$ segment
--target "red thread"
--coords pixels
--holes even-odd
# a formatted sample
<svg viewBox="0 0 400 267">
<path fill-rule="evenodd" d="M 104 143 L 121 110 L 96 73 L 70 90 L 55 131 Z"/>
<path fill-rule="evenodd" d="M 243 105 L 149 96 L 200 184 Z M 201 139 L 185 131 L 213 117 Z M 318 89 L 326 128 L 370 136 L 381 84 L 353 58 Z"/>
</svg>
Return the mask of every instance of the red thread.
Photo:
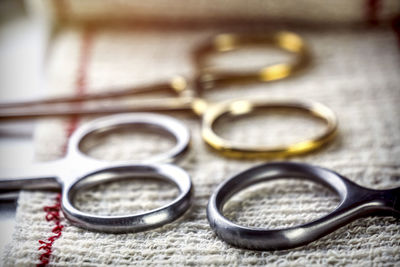
<svg viewBox="0 0 400 267">
<path fill-rule="evenodd" d="M 37 241 L 42 245 L 38 249 L 39 251 L 44 250 L 44 251 L 39 257 L 40 263 L 36 266 L 45 266 L 49 263 L 50 255 L 51 257 L 53 243 L 59 238 L 60 238 L 62 230 L 65 226 L 61 224 L 60 216 L 61 204 L 61 194 L 58 194 L 55 199 L 55 204 L 52 206 L 46 206 L 42 209 L 47 213 L 45 217 L 47 221 L 54 221 L 55 226 L 52 230 L 53 235 L 49 237 L 46 241 L 41 240 Z"/>
<path fill-rule="evenodd" d="M 367 1 L 366 10 L 366 19 L 369 25 L 377 25 L 379 20 L 378 15 L 379 12 L 381 7 L 381 1 L 379 0 L 365 0 Z"/>
<path fill-rule="evenodd" d="M 392 23 L 392 27 L 395 34 L 397 38 L 398 46 L 400 49 L 400 14 L 399 14 L 393 19 Z"/>
<path fill-rule="evenodd" d="M 73 116 L 67 123 L 65 128 L 66 138 L 68 140 L 77 127 L 79 123 L 79 119 L 77 116 Z M 63 154 L 65 154 L 67 150 L 67 141 L 63 146 L 62 148 Z"/>
<path fill-rule="evenodd" d="M 90 52 L 92 44 L 92 31 L 88 29 L 84 32 L 82 41 L 81 46 L 81 52 L 77 72 L 77 76 L 75 82 L 75 92 L 77 95 L 81 95 L 85 93 L 87 86 L 87 80 L 88 74 L 87 76 L 88 65 L 90 57 Z M 67 140 L 70 137 L 77 127 L 79 123 L 79 119 L 78 116 L 73 116 L 67 124 L 65 129 Z M 63 147 L 63 151 L 65 155 L 67 147 L 67 143 L 65 143 Z"/>
<path fill-rule="evenodd" d="M 39 256 L 40 263 L 36 266 L 45 266 L 49 264 L 50 258 L 52 254 L 52 247 L 54 242 L 61 237 L 64 226 L 61 223 L 60 213 L 61 207 L 61 196 L 59 193 L 55 199 L 56 203 L 52 206 L 46 206 L 42 209 L 47 213 L 45 217 L 46 221 L 53 221 L 55 225 L 52 230 L 53 235 L 48 238 L 45 241 L 41 240 L 38 241 L 41 246 L 37 249 L 44 252 Z M 87 78 L 87 73 L 89 58 L 89 53 L 91 48 L 92 38 L 92 32 L 88 30 L 84 32 L 81 48 L 81 53 L 77 73 L 77 77 L 75 82 L 75 86 L 76 94 L 84 94 L 86 90 Z M 79 118 L 75 115 L 67 124 L 65 129 L 67 138 L 68 140 L 76 128 L 79 122 Z M 63 152 L 66 153 L 66 143 L 63 147 Z"/>
</svg>

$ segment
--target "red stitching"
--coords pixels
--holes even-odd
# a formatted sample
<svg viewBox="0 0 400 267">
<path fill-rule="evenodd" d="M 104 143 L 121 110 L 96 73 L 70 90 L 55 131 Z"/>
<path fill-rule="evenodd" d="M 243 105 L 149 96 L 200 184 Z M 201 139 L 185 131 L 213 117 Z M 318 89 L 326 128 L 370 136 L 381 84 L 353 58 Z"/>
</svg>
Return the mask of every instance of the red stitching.
<svg viewBox="0 0 400 267">
<path fill-rule="evenodd" d="M 396 14 L 398 15 L 393 19 L 392 23 L 392 27 L 395 34 L 397 38 L 398 46 L 400 49 L 400 14 Z"/>
<path fill-rule="evenodd" d="M 371 25 L 377 25 L 379 21 L 379 12 L 381 8 L 381 4 L 382 4 L 380 0 L 367 0 L 366 11 L 366 18 L 367 22 Z"/>
<path fill-rule="evenodd" d="M 75 90 L 77 95 L 81 95 L 85 93 L 86 89 L 87 81 L 87 72 L 92 41 L 92 31 L 89 29 L 84 32 L 81 47 L 81 53 L 77 72 L 77 76 L 75 82 Z M 79 123 L 79 117 L 74 115 L 66 126 L 65 130 L 67 139 L 70 137 L 77 127 Z M 67 149 L 67 141 L 62 148 L 64 155 Z"/>
<path fill-rule="evenodd" d="M 41 240 L 37 241 L 43 246 L 39 246 L 38 250 L 45 250 L 39 257 L 41 263 L 36 266 L 46 266 L 49 262 L 50 257 L 52 252 L 52 248 L 54 241 L 60 238 L 62 230 L 65 226 L 61 224 L 60 216 L 61 202 L 61 194 L 58 194 L 55 199 L 56 203 L 52 206 L 46 206 L 42 209 L 47 213 L 45 217 L 47 221 L 54 221 L 55 226 L 52 230 L 53 235 L 45 241 Z"/>
<path fill-rule="evenodd" d="M 61 223 L 60 215 L 61 205 L 61 194 L 58 194 L 55 199 L 56 203 L 52 206 L 46 206 L 42 209 L 47 213 L 45 217 L 46 221 L 53 221 L 55 225 L 52 230 L 53 235 L 49 237 L 46 241 L 40 240 L 38 241 L 41 246 L 37 249 L 40 251 L 42 250 L 44 251 L 39 257 L 40 263 L 36 265 L 41 267 L 49 264 L 50 258 L 52 254 L 52 247 L 55 241 L 61 237 L 64 226 Z M 87 69 L 89 58 L 89 54 L 91 47 L 92 33 L 88 30 L 84 32 L 81 49 L 81 52 L 75 85 L 77 95 L 78 94 L 82 94 L 86 91 L 87 77 Z M 79 121 L 79 117 L 73 117 L 68 123 L 66 127 L 66 135 L 68 139 L 77 127 Z M 66 144 L 63 147 L 63 152 L 66 153 Z"/>
<path fill-rule="evenodd" d="M 69 139 L 70 137 L 77 127 L 79 123 L 79 119 L 77 116 L 73 116 L 68 122 L 66 125 L 65 129 L 66 135 L 66 139 Z M 62 148 L 63 154 L 65 154 L 67 150 L 67 143 L 69 142 L 64 143 L 64 144 Z"/>
</svg>

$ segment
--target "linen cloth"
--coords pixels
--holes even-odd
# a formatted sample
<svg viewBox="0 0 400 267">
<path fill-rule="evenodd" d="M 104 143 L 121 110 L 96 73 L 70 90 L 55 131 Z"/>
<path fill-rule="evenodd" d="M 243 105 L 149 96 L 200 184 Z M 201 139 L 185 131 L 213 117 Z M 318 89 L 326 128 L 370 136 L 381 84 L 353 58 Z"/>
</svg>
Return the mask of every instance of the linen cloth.
<svg viewBox="0 0 400 267">
<path fill-rule="evenodd" d="M 262 266 L 267 264 L 285 266 L 314 265 L 367 265 L 392 266 L 400 264 L 400 220 L 390 217 L 370 217 L 360 219 L 304 247 L 283 251 L 253 251 L 233 247 L 216 237 L 206 220 L 206 205 L 210 195 L 219 183 L 240 171 L 269 160 L 239 160 L 223 158 L 206 148 L 200 137 L 200 122 L 195 116 L 183 113 L 172 113 L 189 127 L 192 135 L 191 152 L 178 164 L 191 174 L 195 192 L 193 205 L 187 213 L 176 221 L 156 229 L 138 233 L 112 234 L 92 232 L 72 226 L 61 214 L 62 233 L 59 239 L 55 240 L 49 262 L 53 266 L 103 266 L 107 265 L 172 266 L 192 265 L 201 266 Z M 309 45 L 313 56 L 312 68 L 293 78 L 273 83 L 230 87 L 223 90 L 215 89 L 207 93 L 207 98 L 215 100 L 237 97 L 310 99 L 324 103 L 336 112 L 340 121 L 339 135 L 330 145 L 317 152 L 288 159 L 318 165 L 335 170 L 358 184 L 377 189 L 400 187 L 400 79 L 399 74 L 400 64 L 396 37 L 390 28 L 374 28 L 367 31 L 354 29 L 309 30 L 291 29 L 303 36 Z M 215 34 L 218 30 L 181 31 L 157 30 L 143 31 L 126 28 L 87 29 L 70 27 L 61 29 L 53 40 L 47 66 L 49 86 L 53 95 L 100 91 L 111 87 L 128 86 L 167 79 L 176 74 L 190 76 L 194 71 L 189 52 L 200 41 Z M 307 222 L 333 210 L 339 201 L 335 195 L 315 184 L 284 180 L 249 189 L 234 198 L 226 209 L 227 216 L 243 225 L 275 228 Z M 125 181 L 88 190 L 78 197 L 76 204 L 80 209 L 97 214 L 124 214 L 158 207 L 171 201 L 178 191 L 172 185 L 142 181 Z M 4 258 L 4 266 L 37 265 L 41 254 L 39 241 L 52 236 L 53 221 L 46 221 L 43 207 L 54 205 L 56 193 L 41 191 L 29 192 L 24 190 L 19 197 L 15 231 Z M 317 133 L 321 128 L 317 121 L 306 119 L 298 114 L 278 113 L 243 118 L 232 126 L 223 121 L 219 127 L 224 136 L 243 141 L 262 143 L 290 142 Z M 138 158 L 167 149 L 172 143 L 155 134 L 130 134 L 118 132 L 93 141 L 100 146 L 86 145 L 87 153 L 95 157 L 110 160 Z M 63 157 L 70 129 L 92 118 L 43 120 L 36 132 L 37 161 L 45 161 Z M 243 64 L 255 59 L 254 55 L 245 53 L 237 60 Z"/>
</svg>

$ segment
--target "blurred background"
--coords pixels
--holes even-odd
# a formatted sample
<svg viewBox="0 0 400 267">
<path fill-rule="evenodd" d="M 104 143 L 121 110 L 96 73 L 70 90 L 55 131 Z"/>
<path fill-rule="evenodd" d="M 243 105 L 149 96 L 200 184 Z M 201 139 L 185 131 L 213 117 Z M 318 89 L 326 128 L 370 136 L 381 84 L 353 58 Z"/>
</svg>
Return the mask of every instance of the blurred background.
<svg viewBox="0 0 400 267">
<path fill-rule="evenodd" d="M 12 101 L 20 99 L 33 98 L 44 96 L 43 67 L 45 59 L 45 54 L 49 33 L 49 22 L 43 15 L 37 12 L 30 1 L 16 0 L 2 0 L 0 3 L 0 97 L 1 101 Z M 35 123 L 31 121 L 18 122 L 2 123 L 0 126 L 0 166 L 3 167 L 27 164 L 33 161 L 34 157 L 33 132 Z M 16 203 L 11 201 L 4 204 L 0 205 L 0 251 L 2 255 L 4 245 L 10 241 L 14 225 Z"/>
<path fill-rule="evenodd" d="M 247 0 L 213 1 L 183 0 L 166 1 L 162 0 L 134 1 L 120 0 L 30 0 L 0 0 L 0 102 L 36 98 L 52 94 L 54 85 L 60 88 L 68 86 L 59 79 L 60 68 L 51 75 L 53 80 L 50 87 L 47 74 L 56 66 L 50 61 L 51 68 L 47 68 L 49 54 L 52 49 L 52 43 L 56 40 L 59 51 L 66 51 L 62 43 L 75 47 L 74 34 L 64 28 L 109 28 L 115 26 L 120 30 L 99 31 L 99 40 L 115 36 L 124 37 L 120 29 L 146 32 L 154 29 L 158 32 L 167 31 L 173 38 L 175 29 L 196 33 L 208 28 L 213 32 L 228 30 L 247 32 L 252 31 L 286 29 L 309 29 L 311 33 L 316 29 L 323 35 L 326 29 L 340 30 L 353 28 L 360 32 L 379 29 L 381 27 L 394 27 L 400 8 L 400 1 L 394 0 L 383 1 L 375 0 L 339 0 L 335 1 L 303 0 L 294 1 L 290 0 L 271 1 L 265 0 Z M 21 166 L 33 161 L 35 148 L 33 141 L 33 134 L 36 123 L 31 121 L 0 123 L 0 167 Z M 115 70 L 115 75 L 103 76 L 100 67 L 96 79 L 92 79 L 92 87 L 104 88 L 119 75 L 117 85 L 130 85 L 133 80 L 153 81 L 155 77 L 160 78 L 160 73 L 156 70 L 147 72 L 139 77 L 129 73 L 119 73 Z M 15 203 L 10 201 L 9 205 L 0 205 L 0 256 L 4 245 L 10 241 L 15 221 Z M 164 67 L 161 79 L 177 72 L 173 69 L 168 69 Z M 64 32 L 61 38 L 55 38 L 60 31 Z M 71 69 L 66 61 L 66 73 Z M 182 72 L 187 74 L 191 71 L 183 68 Z M 104 62 L 98 57 L 99 67 Z"/>
</svg>

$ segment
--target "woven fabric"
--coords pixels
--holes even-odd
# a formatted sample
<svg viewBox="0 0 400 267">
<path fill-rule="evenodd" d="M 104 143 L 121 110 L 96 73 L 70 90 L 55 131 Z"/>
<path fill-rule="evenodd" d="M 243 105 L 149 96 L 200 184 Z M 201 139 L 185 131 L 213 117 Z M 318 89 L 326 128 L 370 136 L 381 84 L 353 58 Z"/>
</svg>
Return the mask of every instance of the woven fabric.
<svg viewBox="0 0 400 267">
<path fill-rule="evenodd" d="M 299 0 L 295 1 L 287 0 L 228 0 L 199 1 L 195 0 L 175 0 L 171 1 L 161 0 L 135 1 L 113 0 L 88 0 L 84 1 L 74 0 L 44 0 L 44 6 L 57 20 L 80 21 L 138 21 L 142 20 L 149 21 L 165 20 L 170 21 L 220 21 L 236 19 L 293 21 L 329 23 L 359 23 L 369 19 L 387 21 L 392 19 L 400 10 L 400 3 L 395 0 L 376 1 L 364 0 L 355 0 L 351 1 L 339 0 L 328 2 L 323 2 L 316 0 Z"/>
<path fill-rule="evenodd" d="M 200 121 L 188 113 L 171 114 L 190 127 L 193 142 L 190 153 L 178 164 L 191 174 L 195 192 L 193 206 L 186 214 L 176 221 L 160 228 L 140 233 L 110 234 L 92 232 L 72 226 L 61 214 L 60 223 L 65 226 L 59 238 L 54 241 L 49 262 L 53 266 L 155 265 L 244 266 L 251 265 L 262 266 L 269 264 L 287 266 L 312 265 L 368 265 L 391 266 L 400 264 L 400 220 L 390 217 L 370 217 L 360 219 L 306 246 L 286 251 L 253 251 L 232 247 L 215 236 L 206 219 L 206 205 L 210 195 L 219 183 L 238 172 L 266 161 L 262 160 L 238 160 L 223 158 L 206 148 L 200 137 Z M 207 98 L 215 100 L 235 97 L 312 99 L 324 103 L 336 111 L 340 122 L 340 133 L 333 143 L 318 152 L 289 159 L 294 161 L 305 162 L 333 169 L 359 184 L 377 189 L 393 188 L 400 185 L 400 110 L 398 104 L 400 100 L 400 82 L 397 40 L 391 29 L 372 29 L 367 31 L 343 30 L 313 31 L 297 30 L 308 42 L 313 55 L 313 65 L 306 72 L 294 78 L 272 83 L 247 86 L 235 86 L 207 93 Z M 104 90 L 108 88 L 160 81 L 176 74 L 191 75 L 194 70 L 189 57 L 191 49 L 200 41 L 214 34 L 210 31 L 151 31 L 143 32 L 126 29 L 101 29 L 86 31 L 75 27 L 60 31 L 53 41 L 48 63 L 48 77 L 52 94 L 71 94 Z M 252 187 L 235 196 L 226 206 L 225 214 L 234 221 L 243 225 L 274 228 L 307 222 L 328 213 L 340 201 L 334 194 L 316 184 L 289 180 L 282 180 Z M 151 209 L 169 202 L 177 193 L 177 189 L 168 184 L 144 180 L 130 180 L 97 187 L 83 192 L 76 200 L 76 206 L 83 210 L 97 214 L 123 214 Z M 22 192 L 19 197 L 15 232 L 4 256 L 4 266 L 36 265 L 42 252 L 38 240 L 45 240 L 53 235 L 54 221 L 46 221 L 43 207 L 55 205 L 56 192 Z M 321 124 L 297 114 L 278 112 L 235 120 L 233 126 L 222 120 L 218 129 L 224 136 L 242 141 L 262 143 L 290 142 L 316 133 L 321 130 Z M 92 156 L 109 160 L 141 157 L 169 148 L 171 142 L 156 134 L 138 134 L 130 135 L 126 132 L 116 132 L 90 141 L 84 148 Z M 52 160 L 63 156 L 70 129 L 92 118 L 84 118 L 79 120 L 65 119 L 43 120 L 36 132 L 37 160 Z M 222 59 L 243 62 L 262 57 L 244 53 L 239 59 Z"/>
</svg>

